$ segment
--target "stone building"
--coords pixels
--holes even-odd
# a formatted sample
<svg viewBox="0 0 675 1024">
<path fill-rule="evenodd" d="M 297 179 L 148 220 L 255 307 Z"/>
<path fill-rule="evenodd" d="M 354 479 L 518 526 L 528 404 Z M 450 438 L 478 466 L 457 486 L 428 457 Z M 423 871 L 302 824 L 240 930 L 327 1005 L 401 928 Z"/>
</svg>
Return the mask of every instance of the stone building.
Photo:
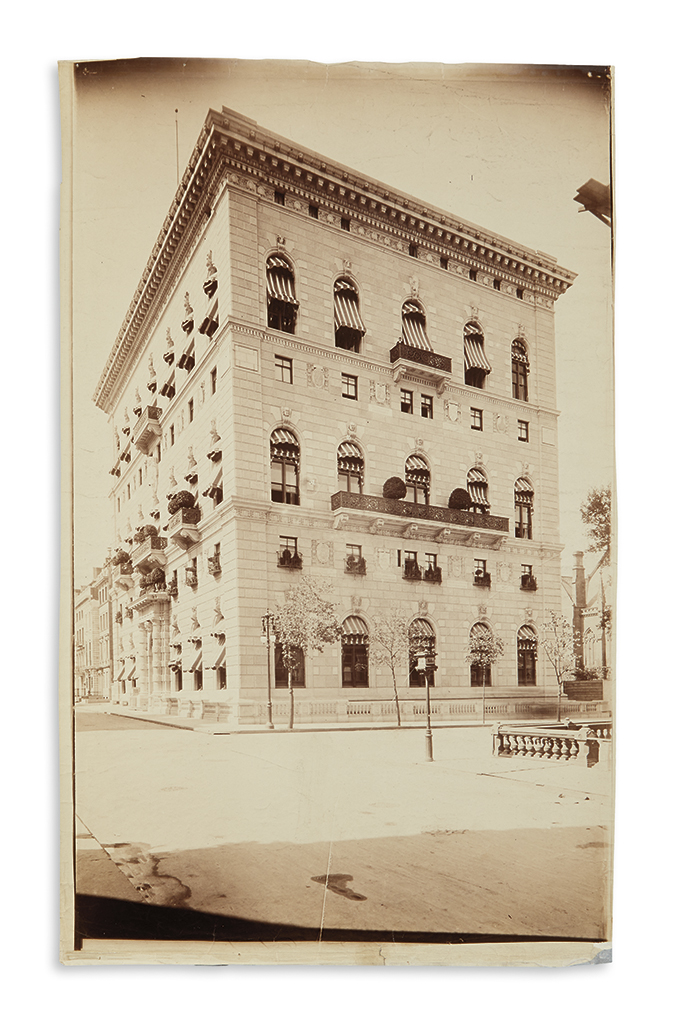
<svg viewBox="0 0 675 1024">
<path fill-rule="evenodd" d="M 111 692 L 112 670 L 112 600 L 109 566 L 94 569 L 91 582 L 75 592 L 74 604 L 74 695 L 77 700 L 88 699 L 109 699 Z"/>
<path fill-rule="evenodd" d="M 478 674 L 465 660 L 471 631 L 489 629 L 504 640 L 505 654 L 489 672 L 489 714 L 523 714 L 557 697 L 556 680 L 538 653 L 540 624 L 561 602 L 554 332 L 554 304 L 575 279 L 551 257 L 490 233 L 291 142 L 224 108 L 209 115 L 96 389 L 95 402 L 109 417 L 111 440 L 115 700 L 139 707 L 241 723 L 265 722 L 269 667 L 275 720 L 288 714 L 287 680 L 278 656 L 261 642 L 261 621 L 302 573 L 329 579 L 343 620 L 343 640 L 297 668 L 296 716 L 300 720 L 349 720 L 352 714 L 384 719 L 393 713 L 390 672 L 375 665 L 368 641 L 374 617 L 400 607 L 425 648 L 436 717 L 480 714 Z M 414 657 L 399 683 L 408 719 L 421 709 L 425 676 Z M 404 481 L 404 497 L 384 496 L 382 487 L 393 477 Z"/>
</svg>

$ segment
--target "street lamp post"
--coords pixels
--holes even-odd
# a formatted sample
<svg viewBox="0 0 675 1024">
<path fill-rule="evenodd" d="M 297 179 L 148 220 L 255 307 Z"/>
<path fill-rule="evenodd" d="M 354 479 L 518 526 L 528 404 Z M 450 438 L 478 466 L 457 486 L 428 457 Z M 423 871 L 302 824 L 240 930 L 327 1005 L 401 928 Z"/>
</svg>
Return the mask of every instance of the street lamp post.
<svg viewBox="0 0 675 1024">
<path fill-rule="evenodd" d="M 427 721 L 425 735 L 426 757 L 428 761 L 433 762 L 433 745 L 431 725 L 430 691 L 429 678 L 434 666 L 429 666 L 426 657 L 421 657 L 417 659 L 417 665 L 418 671 L 423 671 L 425 678 L 426 702 L 426 717 Z"/>
<path fill-rule="evenodd" d="M 271 655 L 271 651 L 276 642 L 276 637 L 273 631 L 273 615 L 268 611 L 262 618 L 262 624 L 261 643 L 266 644 L 267 652 L 267 711 L 268 715 L 267 728 L 274 729 L 273 716 L 271 674 L 270 659 Z"/>
</svg>

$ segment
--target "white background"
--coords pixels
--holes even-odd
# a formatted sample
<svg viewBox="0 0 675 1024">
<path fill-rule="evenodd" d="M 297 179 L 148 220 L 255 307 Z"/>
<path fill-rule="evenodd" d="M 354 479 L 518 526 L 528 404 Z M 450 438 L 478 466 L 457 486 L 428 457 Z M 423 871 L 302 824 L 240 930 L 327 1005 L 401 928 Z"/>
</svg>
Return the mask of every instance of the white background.
<svg viewBox="0 0 675 1024">
<path fill-rule="evenodd" d="M 672 758 L 666 762 L 673 674 L 670 646 L 673 559 L 668 527 L 673 459 L 669 442 L 672 413 L 672 272 L 666 248 L 672 234 L 670 77 L 670 9 L 650 2 L 610 16 L 609 5 L 584 2 L 546 8 L 540 3 L 462 5 L 345 3 L 333 5 L 263 3 L 235 10 L 223 3 L 153 5 L 147 11 L 137 2 L 105 6 L 80 3 L 10 9 L 4 14 L 3 215 L 3 320 L 4 615 L 6 659 L 3 666 L 4 928 L 4 1004 L 11 1019 L 141 1020 L 148 1016 L 182 1022 L 188 1017 L 341 1021 L 345 1019 L 511 1021 L 629 1018 L 662 1019 L 668 1015 L 670 952 L 666 931 L 672 916 Z M 619 756 L 614 965 L 563 970 L 291 968 L 62 967 L 58 963 L 58 821 L 56 699 L 58 588 L 58 248 L 59 119 L 56 62 L 143 55 L 386 61 L 612 64 L 617 67 L 617 364 L 620 588 L 618 616 Z"/>
</svg>

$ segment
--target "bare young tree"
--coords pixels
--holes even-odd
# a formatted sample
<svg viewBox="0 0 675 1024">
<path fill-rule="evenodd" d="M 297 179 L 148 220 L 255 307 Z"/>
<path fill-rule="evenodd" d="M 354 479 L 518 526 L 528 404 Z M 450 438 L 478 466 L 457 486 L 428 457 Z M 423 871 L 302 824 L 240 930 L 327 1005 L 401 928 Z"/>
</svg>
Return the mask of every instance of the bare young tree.
<svg viewBox="0 0 675 1024">
<path fill-rule="evenodd" d="M 331 600 L 332 590 L 328 582 L 312 577 L 304 577 L 301 581 L 290 588 L 283 605 L 277 605 L 273 618 L 274 632 L 282 649 L 282 659 L 287 672 L 290 701 L 290 712 L 289 727 L 293 728 L 294 714 L 293 671 L 298 665 L 298 650 L 302 651 L 305 660 L 311 651 L 322 652 L 325 645 L 336 642 L 341 636 L 341 626 L 335 603 Z"/>
<path fill-rule="evenodd" d="M 481 671 L 482 693 L 483 698 L 482 721 L 485 722 L 485 690 L 486 670 L 494 664 L 504 654 L 504 643 L 501 637 L 497 636 L 487 624 L 478 622 L 471 631 L 466 659 L 468 663 L 479 667 Z"/>
<path fill-rule="evenodd" d="M 554 669 L 558 686 L 558 697 L 557 722 L 561 722 L 561 709 L 563 689 L 565 675 L 574 669 L 576 663 L 575 656 L 575 632 L 570 622 L 563 616 L 548 610 L 548 617 L 543 624 L 542 645 L 549 661 Z"/>
<path fill-rule="evenodd" d="M 410 643 L 408 618 L 401 609 L 394 609 L 389 614 L 377 617 L 373 621 L 370 635 L 372 656 L 376 663 L 387 667 L 391 672 L 398 727 L 401 725 L 401 715 L 396 673 L 398 668 L 405 666 L 405 671 L 408 672 Z"/>
<path fill-rule="evenodd" d="M 605 679 L 607 675 L 607 639 L 611 632 L 612 610 L 606 601 L 606 571 L 610 563 L 612 539 L 612 494 L 610 486 L 592 489 L 588 493 L 586 501 L 580 507 L 582 521 L 586 527 L 586 531 L 591 541 L 588 550 L 592 552 L 603 552 L 603 557 L 599 565 L 600 579 L 601 614 L 600 623 L 602 642 L 602 674 Z"/>
</svg>

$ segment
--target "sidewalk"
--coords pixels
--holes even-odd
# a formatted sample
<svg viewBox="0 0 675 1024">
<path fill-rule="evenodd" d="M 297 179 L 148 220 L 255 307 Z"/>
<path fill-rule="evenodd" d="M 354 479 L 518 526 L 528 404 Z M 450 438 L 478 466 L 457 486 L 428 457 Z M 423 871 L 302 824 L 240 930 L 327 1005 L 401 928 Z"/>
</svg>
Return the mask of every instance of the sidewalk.
<svg viewBox="0 0 675 1024">
<path fill-rule="evenodd" d="M 401 726 L 390 722 L 363 722 L 345 723 L 333 722 L 295 723 L 291 731 L 287 721 L 274 723 L 274 731 L 265 725 L 230 725 L 226 722 L 212 722 L 175 715 L 165 715 L 147 711 L 137 711 L 121 705 L 99 704 L 82 704 L 75 705 L 75 711 L 106 714 L 148 722 L 174 728 L 213 735 L 266 734 L 273 731 L 277 733 L 355 732 L 371 731 L 426 730 L 426 720 L 401 722 Z M 439 721 L 432 719 L 432 733 L 439 729 L 468 728 L 491 729 L 501 722 L 500 717 L 486 721 L 474 720 Z M 553 719 L 532 720 L 526 722 L 529 727 L 557 724 Z M 581 723 L 590 716 L 579 715 L 574 718 Z"/>
</svg>

